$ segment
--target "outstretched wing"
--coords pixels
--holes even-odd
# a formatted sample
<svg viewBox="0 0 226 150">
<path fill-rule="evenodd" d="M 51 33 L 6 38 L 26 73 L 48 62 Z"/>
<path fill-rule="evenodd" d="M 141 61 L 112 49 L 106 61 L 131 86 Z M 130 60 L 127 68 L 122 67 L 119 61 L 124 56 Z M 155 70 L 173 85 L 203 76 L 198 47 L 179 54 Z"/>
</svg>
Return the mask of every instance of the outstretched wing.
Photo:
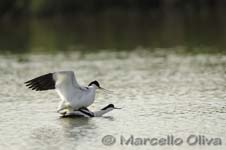
<svg viewBox="0 0 226 150">
<path fill-rule="evenodd" d="M 56 82 L 55 84 L 55 88 L 57 92 L 63 101 L 64 100 L 65 100 L 70 104 L 74 102 L 74 100 L 79 99 L 82 95 L 84 90 L 77 82 L 74 72 L 70 71 L 60 71 L 62 72 L 58 72 L 54 73 L 53 77 Z"/>
<path fill-rule="evenodd" d="M 25 83 L 26 86 L 31 89 L 37 91 L 41 91 L 55 89 L 55 80 L 53 75 L 55 74 L 53 73 L 50 73 L 43 75 L 33 79 L 26 82 Z"/>
<path fill-rule="evenodd" d="M 60 72 L 50 73 L 43 75 L 33 79 L 26 82 L 25 83 L 27 87 L 33 89 L 31 90 L 41 91 L 55 89 L 58 94 L 61 98 L 62 100 L 66 101 L 70 104 L 74 103 L 74 101 L 82 96 L 87 90 L 87 89 L 82 87 L 77 83 L 76 78 L 73 71 L 60 71 Z"/>
<path fill-rule="evenodd" d="M 26 82 L 25 83 L 25 84 L 27 87 L 33 89 L 31 90 L 41 91 L 55 89 L 67 89 L 68 91 L 68 88 L 76 88 L 80 89 L 81 88 L 77 82 L 73 71 L 61 71 L 59 72 L 49 73 L 35 78 Z"/>
</svg>

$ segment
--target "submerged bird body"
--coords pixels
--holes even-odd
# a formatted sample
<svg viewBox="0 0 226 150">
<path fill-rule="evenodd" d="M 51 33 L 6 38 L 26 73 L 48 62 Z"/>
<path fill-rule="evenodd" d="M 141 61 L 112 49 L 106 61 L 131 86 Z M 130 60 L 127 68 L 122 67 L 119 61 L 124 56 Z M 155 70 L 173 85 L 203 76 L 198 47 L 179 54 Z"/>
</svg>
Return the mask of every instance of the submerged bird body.
<svg viewBox="0 0 226 150">
<path fill-rule="evenodd" d="M 62 117 L 89 117 L 87 118 L 94 117 L 100 117 L 109 112 L 115 109 L 120 109 L 122 108 L 118 108 L 113 105 L 114 104 L 110 104 L 106 106 L 105 107 L 98 111 L 93 112 L 85 108 L 84 109 L 82 108 L 78 110 L 69 112 L 66 112 L 62 114 Z"/>
<path fill-rule="evenodd" d="M 93 103 L 94 102 L 96 89 L 101 88 L 98 82 L 96 81 L 91 82 L 88 87 L 84 87 L 79 85 L 75 77 L 74 72 L 70 71 L 62 71 L 60 72 L 50 73 L 33 79 L 29 81 L 25 82 L 26 86 L 27 86 L 33 90 L 40 91 L 55 89 L 60 97 L 62 101 L 60 103 L 58 107 L 58 112 L 64 109 L 67 109 L 72 111 L 77 110 L 83 107 L 87 107 Z"/>
</svg>

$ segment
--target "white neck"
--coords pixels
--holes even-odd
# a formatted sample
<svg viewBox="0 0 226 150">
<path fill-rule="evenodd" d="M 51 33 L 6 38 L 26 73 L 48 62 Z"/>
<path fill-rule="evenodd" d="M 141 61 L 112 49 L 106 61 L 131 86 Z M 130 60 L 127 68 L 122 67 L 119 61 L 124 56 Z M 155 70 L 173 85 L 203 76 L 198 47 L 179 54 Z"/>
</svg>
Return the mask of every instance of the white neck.
<svg viewBox="0 0 226 150">
<path fill-rule="evenodd" d="M 94 116 L 96 117 L 100 117 L 105 114 L 113 110 L 113 108 L 108 108 L 108 109 L 97 111 L 94 112 Z"/>
<path fill-rule="evenodd" d="M 95 90 L 99 88 L 94 84 L 89 87 L 91 87 Z"/>
<path fill-rule="evenodd" d="M 93 85 L 88 87 L 90 91 L 92 94 L 93 95 L 95 95 L 97 88 L 97 86 Z"/>
</svg>

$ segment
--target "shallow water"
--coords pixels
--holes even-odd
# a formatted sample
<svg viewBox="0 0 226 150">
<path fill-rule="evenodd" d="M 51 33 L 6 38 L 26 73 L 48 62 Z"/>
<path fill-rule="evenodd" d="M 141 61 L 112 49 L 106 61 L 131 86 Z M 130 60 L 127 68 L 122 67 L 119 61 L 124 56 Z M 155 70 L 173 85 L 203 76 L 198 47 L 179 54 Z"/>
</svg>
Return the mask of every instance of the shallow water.
<svg viewBox="0 0 226 150">
<path fill-rule="evenodd" d="M 126 52 L 102 51 L 94 53 L 83 53 L 77 52 L 62 54 L 46 54 L 4 55 L 0 56 L 0 83 L 1 87 L 0 94 L 0 136 L 0 149 L 14 150 L 31 149 L 45 150 L 68 149 L 66 150 L 83 149 L 138 149 L 136 148 L 146 149 L 225 149 L 226 137 L 226 112 L 225 93 L 226 89 L 225 84 L 226 77 L 225 73 L 226 55 L 214 54 L 180 54 L 172 52 L 168 53 L 159 50 L 155 52 L 143 50 L 134 50 L 136 51 Z M 114 103 L 117 107 L 121 107 L 124 109 L 111 111 L 103 117 L 87 119 L 85 118 L 60 118 L 56 111 L 59 98 L 54 91 L 40 92 L 35 92 L 28 89 L 23 85 L 23 82 L 39 75 L 50 72 L 58 71 L 61 70 L 74 70 L 78 80 L 81 84 L 86 85 L 94 79 L 99 81 L 102 86 L 110 90 L 114 91 L 114 94 L 108 94 L 99 91 L 96 96 L 96 101 L 89 109 L 96 110 L 101 108 L 110 103 Z M 138 146 L 130 145 L 121 145 L 120 138 L 122 136 L 128 139 L 132 135 L 138 138 L 166 137 L 168 135 L 172 135 L 184 139 L 184 143 L 180 146 L 160 146 L 142 145 Z M 189 146 L 186 142 L 186 138 L 191 134 L 199 135 L 203 135 L 208 138 L 222 138 L 222 146 L 215 146 L 201 145 Z M 116 143 L 110 146 L 105 146 L 102 142 L 102 138 L 106 135 L 113 135 L 116 139 Z"/>
</svg>

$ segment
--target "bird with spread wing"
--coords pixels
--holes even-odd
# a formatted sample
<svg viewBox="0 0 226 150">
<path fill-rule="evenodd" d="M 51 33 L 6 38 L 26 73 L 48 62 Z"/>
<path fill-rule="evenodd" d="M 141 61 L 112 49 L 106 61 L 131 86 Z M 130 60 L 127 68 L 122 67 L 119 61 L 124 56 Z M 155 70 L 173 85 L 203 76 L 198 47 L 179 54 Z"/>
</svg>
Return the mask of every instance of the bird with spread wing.
<svg viewBox="0 0 226 150">
<path fill-rule="evenodd" d="M 54 88 L 62 100 L 59 104 L 57 111 L 59 114 L 62 110 L 66 109 L 70 112 L 72 112 L 81 109 L 87 109 L 88 111 L 87 107 L 91 105 L 94 102 L 96 90 L 101 89 L 105 90 L 104 88 L 100 87 L 100 84 L 96 80 L 91 82 L 87 87 L 83 86 L 80 86 L 77 81 L 75 75 L 73 71 L 61 71 L 59 72 L 49 73 L 38 77 L 33 79 L 26 82 L 25 83 L 27 87 L 33 90 L 38 91 L 53 90 Z"/>
</svg>

